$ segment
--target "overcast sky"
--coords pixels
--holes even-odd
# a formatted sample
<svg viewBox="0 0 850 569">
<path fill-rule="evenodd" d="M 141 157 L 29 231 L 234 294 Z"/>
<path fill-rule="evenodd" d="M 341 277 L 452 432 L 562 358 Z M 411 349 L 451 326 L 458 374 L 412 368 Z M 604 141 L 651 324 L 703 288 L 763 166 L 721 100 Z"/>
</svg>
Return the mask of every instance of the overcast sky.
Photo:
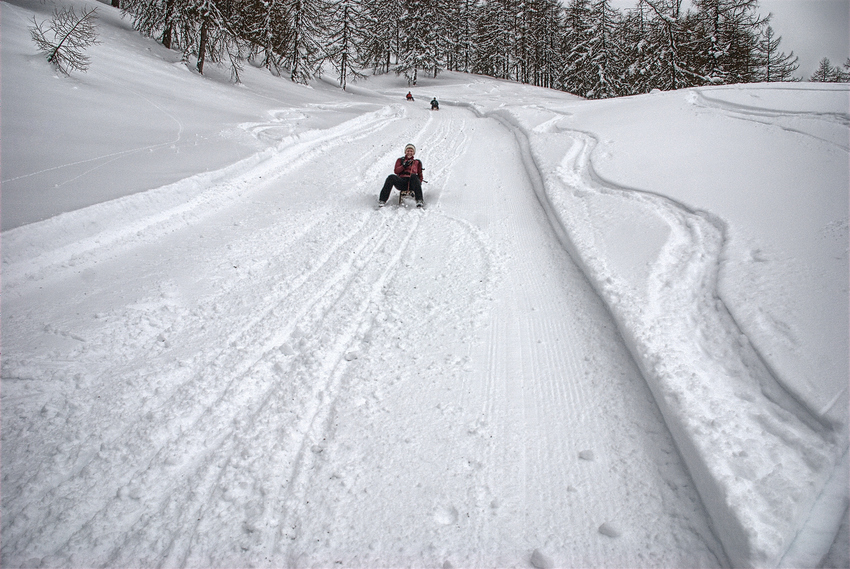
<svg viewBox="0 0 850 569">
<path fill-rule="evenodd" d="M 850 0 L 759 0 L 760 11 L 765 15 L 773 13 L 771 24 L 774 30 L 782 39 L 780 50 L 786 53 L 794 52 L 799 58 L 800 67 L 795 74 L 807 80 L 816 69 L 821 59 L 827 56 L 833 65 L 843 65 L 850 55 Z M 631 8 L 637 5 L 637 0 L 611 0 L 612 6 L 622 9 Z"/>
</svg>

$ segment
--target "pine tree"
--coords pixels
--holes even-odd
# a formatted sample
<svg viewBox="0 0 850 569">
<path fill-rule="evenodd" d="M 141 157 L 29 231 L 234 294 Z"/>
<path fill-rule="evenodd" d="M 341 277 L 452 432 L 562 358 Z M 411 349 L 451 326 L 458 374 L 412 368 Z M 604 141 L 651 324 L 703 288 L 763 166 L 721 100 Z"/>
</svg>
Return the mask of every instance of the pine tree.
<svg viewBox="0 0 850 569">
<path fill-rule="evenodd" d="M 563 65 L 560 48 L 560 42 L 564 32 L 563 15 L 563 10 L 559 3 L 554 0 L 535 0 L 535 17 L 529 28 L 533 41 L 533 73 L 531 81 L 534 85 L 551 88 L 555 87 Z"/>
<path fill-rule="evenodd" d="M 511 0 L 485 0 L 479 7 L 476 20 L 476 56 L 473 71 L 477 73 L 503 79 L 510 79 L 510 71 L 512 66 L 511 57 L 514 42 L 513 25 L 513 15 L 516 11 Z"/>
<path fill-rule="evenodd" d="M 475 49 L 474 28 L 474 0 L 458 0 L 449 5 L 449 12 L 446 24 L 447 53 L 446 58 L 447 69 L 453 71 L 470 72 L 473 66 Z"/>
<path fill-rule="evenodd" d="M 584 95 L 589 98 L 605 98 L 614 97 L 626 93 L 628 89 L 623 83 L 624 75 L 622 49 L 617 40 L 620 18 L 620 14 L 611 8 L 609 0 L 596 0 L 591 7 L 592 24 L 590 37 L 588 41 L 590 72 L 587 77 L 589 90 Z"/>
<path fill-rule="evenodd" d="M 696 10 L 695 17 L 697 34 L 692 66 L 709 82 L 726 84 L 752 81 L 755 75 L 755 55 L 758 28 L 762 23 L 756 11 L 758 0 L 693 0 Z"/>
<path fill-rule="evenodd" d="M 850 82 L 850 57 L 848 57 L 839 73 L 839 82 Z"/>
<path fill-rule="evenodd" d="M 711 80 L 694 70 L 694 53 L 697 48 L 696 40 L 699 36 L 698 24 L 699 20 L 691 15 L 682 13 L 682 0 L 643 0 L 653 14 L 652 24 L 653 28 L 652 41 L 653 49 L 657 50 L 658 68 L 652 79 L 655 87 L 664 90 L 672 90 L 704 84 Z"/>
<path fill-rule="evenodd" d="M 416 84 L 419 70 L 434 69 L 437 65 L 433 43 L 427 34 L 429 25 L 427 10 L 428 6 L 425 0 L 403 0 L 399 29 L 401 39 L 399 59 L 395 70 L 397 74 L 405 76 L 410 84 Z"/>
<path fill-rule="evenodd" d="M 435 79 L 440 72 L 446 68 L 448 55 L 452 49 L 448 41 L 451 27 L 449 20 L 451 0 L 423 0 L 424 28 L 417 31 L 422 37 L 428 64 L 427 68 L 432 74 Z"/>
<path fill-rule="evenodd" d="M 326 21 L 321 17 L 327 12 L 325 0 L 286 0 L 284 4 L 284 12 L 288 25 L 288 35 L 283 38 L 282 47 L 284 60 L 288 63 L 290 78 L 293 82 L 305 84 L 316 75 L 320 74 L 325 55 L 322 44 L 324 33 L 322 23 Z"/>
<path fill-rule="evenodd" d="M 362 64 L 366 67 L 372 67 L 374 72 L 389 72 L 393 63 L 397 60 L 399 51 L 400 37 L 399 23 L 402 11 L 401 0 L 364 0 L 362 18 L 363 40 L 361 44 L 361 50 Z"/>
<path fill-rule="evenodd" d="M 358 49 L 362 39 L 361 22 L 361 6 L 359 0 L 339 0 L 333 5 L 330 20 L 332 26 L 328 40 L 326 51 L 327 58 L 333 65 L 337 72 L 340 85 L 344 91 L 349 78 L 360 78 L 365 76 L 359 71 L 362 59 Z"/>
<path fill-rule="evenodd" d="M 760 61 L 760 71 L 757 80 L 768 82 L 798 81 L 792 74 L 799 68 L 798 59 L 793 52 L 787 55 L 783 52 L 779 52 L 779 45 L 782 38 L 776 36 L 771 26 L 767 25 L 758 45 L 758 49 Z"/>
<path fill-rule="evenodd" d="M 823 58 L 820 62 L 818 68 L 808 80 L 812 82 L 835 82 L 836 78 L 836 70 L 832 66 L 828 58 Z"/>
<path fill-rule="evenodd" d="M 252 58 L 261 54 L 262 58 L 260 64 L 278 75 L 284 63 L 285 44 L 283 40 L 289 36 L 288 25 L 285 10 L 284 0 L 251 0 L 242 5 L 247 11 L 241 19 L 240 35 L 250 44 L 249 54 Z"/>
<path fill-rule="evenodd" d="M 640 0 L 637 6 L 626 14 L 620 25 L 620 35 L 623 39 L 622 43 L 624 63 L 627 63 L 624 72 L 624 85 L 627 90 L 626 94 L 637 94 L 650 92 L 657 85 L 655 78 L 663 67 L 663 63 L 659 57 L 660 52 L 656 47 L 658 39 L 657 35 L 658 26 L 653 24 L 649 10 L 644 1 Z"/>
<path fill-rule="evenodd" d="M 562 54 L 564 65 L 559 82 L 561 89 L 577 95 L 584 96 L 592 90 L 593 81 L 592 76 L 594 72 L 591 59 L 592 18 L 590 4 L 590 0 L 571 0 L 565 11 L 565 32 L 563 37 Z"/>
<path fill-rule="evenodd" d="M 185 12 L 175 6 L 179 0 L 125 0 L 123 9 L 124 13 L 132 14 L 133 28 L 148 37 L 160 36 L 159 39 L 166 48 L 171 49 L 172 47 L 175 24 L 175 15 Z"/>
</svg>

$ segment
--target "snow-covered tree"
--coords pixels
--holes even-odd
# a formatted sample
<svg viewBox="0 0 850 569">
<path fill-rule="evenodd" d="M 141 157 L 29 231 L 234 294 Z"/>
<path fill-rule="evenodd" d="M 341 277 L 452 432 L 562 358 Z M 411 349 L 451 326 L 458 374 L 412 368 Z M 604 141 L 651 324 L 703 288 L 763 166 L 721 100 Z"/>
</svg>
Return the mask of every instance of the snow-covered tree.
<svg viewBox="0 0 850 569">
<path fill-rule="evenodd" d="M 757 0 L 692 0 L 696 10 L 693 16 L 696 32 L 691 67 L 705 78 L 707 82 L 724 84 L 750 82 L 756 79 L 758 72 L 758 60 L 757 53 L 759 33 L 764 22 L 757 12 Z"/>
<path fill-rule="evenodd" d="M 843 67 L 836 66 L 832 66 L 828 58 L 823 58 L 820 62 L 818 68 L 809 79 L 809 81 L 816 82 L 846 82 L 850 81 L 850 58 L 848 58 Z"/>
<path fill-rule="evenodd" d="M 594 0 L 590 12 L 592 20 L 591 33 L 587 43 L 589 51 L 587 59 L 589 66 L 589 73 L 587 77 L 589 90 L 583 95 L 589 98 L 607 98 L 625 94 L 628 90 L 623 81 L 625 76 L 623 50 L 618 38 L 620 14 L 611 8 L 609 0 Z"/>
<path fill-rule="evenodd" d="M 514 19 L 513 15 L 516 11 L 513 0 L 484 0 L 479 6 L 476 21 L 476 56 L 474 68 L 474 72 L 494 77 L 506 79 L 510 79 L 511 59 L 514 40 L 513 25 Z"/>
<path fill-rule="evenodd" d="M 345 90 L 349 78 L 357 78 L 365 76 L 360 72 L 362 59 L 359 50 L 362 39 L 362 32 L 360 27 L 362 23 L 361 14 L 361 5 L 359 0 L 337 0 L 332 6 L 329 29 L 329 35 L 326 48 L 326 57 L 333 65 L 336 70 L 340 85 Z"/>
<path fill-rule="evenodd" d="M 288 25 L 288 35 L 283 38 L 282 45 L 283 56 L 289 70 L 290 79 L 294 82 L 304 83 L 320 73 L 325 54 L 323 47 L 323 42 L 325 35 L 323 25 L 326 21 L 323 16 L 328 13 L 326 0 L 285 0 L 284 5 L 284 12 Z"/>
<path fill-rule="evenodd" d="M 449 4 L 448 8 L 449 12 L 446 19 L 445 34 L 447 48 L 446 59 L 447 69 L 453 71 L 470 72 L 473 66 L 475 51 L 475 40 L 474 36 L 475 22 L 475 0 L 457 0 Z"/>
<path fill-rule="evenodd" d="M 284 0 L 248 0 L 242 4 L 245 11 L 241 18 L 240 34 L 249 44 L 249 56 L 253 58 L 260 57 L 259 63 L 273 72 L 279 74 L 285 58 L 285 44 L 284 39 L 289 36 L 289 26 L 286 17 Z"/>
<path fill-rule="evenodd" d="M 699 19 L 690 14 L 683 12 L 682 7 L 683 0 L 643 0 L 653 13 L 653 48 L 658 51 L 657 57 L 658 65 L 657 73 L 653 77 L 654 87 L 664 90 L 673 90 L 707 83 L 711 81 L 694 69 L 695 59 L 692 54 L 697 50 L 699 34 Z"/>
<path fill-rule="evenodd" d="M 535 17 L 528 27 L 533 39 L 533 63 L 532 76 L 530 82 L 538 86 L 554 88 L 557 84 L 563 65 L 563 61 L 560 46 L 564 31 L 563 9 L 559 3 L 554 0 L 532 0 L 535 7 L 533 12 Z"/>
<path fill-rule="evenodd" d="M 401 0 L 363 0 L 362 24 L 363 38 L 360 51 L 364 67 L 370 67 L 376 72 L 389 72 L 399 53 L 400 35 L 399 23 L 401 18 L 402 9 Z"/>
<path fill-rule="evenodd" d="M 661 39 L 659 26 L 654 25 L 651 10 L 644 1 L 640 0 L 635 8 L 627 12 L 622 20 L 620 27 L 624 65 L 624 85 L 627 90 L 626 94 L 634 94 L 647 93 L 657 86 L 655 79 L 663 67 L 661 52 L 657 47 Z"/>
<path fill-rule="evenodd" d="M 419 71 L 429 71 L 435 78 L 439 72 L 446 68 L 446 55 L 450 49 L 447 43 L 447 23 L 448 12 L 446 0 L 402 0 L 399 22 L 400 45 L 398 60 L 395 68 L 396 74 L 403 74 L 411 84 L 416 84 Z"/>
<path fill-rule="evenodd" d="M 561 88 L 569 92 L 583 96 L 592 89 L 592 79 L 593 69 L 591 59 L 592 18 L 590 0 L 570 0 L 565 11 L 565 28 L 562 46 L 562 59 L 564 64 L 560 80 Z"/>
</svg>

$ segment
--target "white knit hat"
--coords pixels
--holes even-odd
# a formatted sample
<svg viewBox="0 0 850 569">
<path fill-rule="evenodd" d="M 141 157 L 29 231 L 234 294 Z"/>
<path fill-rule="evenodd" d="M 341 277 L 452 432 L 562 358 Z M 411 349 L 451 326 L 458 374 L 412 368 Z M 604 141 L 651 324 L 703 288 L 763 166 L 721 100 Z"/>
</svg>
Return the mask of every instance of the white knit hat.
<svg viewBox="0 0 850 569">
<path fill-rule="evenodd" d="M 416 150 L 416 149 L 414 145 L 412 144 L 407 144 L 404 149 L 405 151 L 406 152 L 408 148 L 412 149 L 414 152 L 415 154 Z"/>
</svg>

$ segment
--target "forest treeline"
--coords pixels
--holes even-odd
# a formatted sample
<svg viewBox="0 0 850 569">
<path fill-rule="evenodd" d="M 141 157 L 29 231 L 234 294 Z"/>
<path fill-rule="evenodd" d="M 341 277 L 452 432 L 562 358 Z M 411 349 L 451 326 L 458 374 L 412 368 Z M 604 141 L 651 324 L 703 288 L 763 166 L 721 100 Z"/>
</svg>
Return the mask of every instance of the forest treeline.
<svg viewBox="0 0 850 569">
<path fill-rule="evenodd" d="M 681 0 L 639 0 L 633 9 L 618 10 L 605 0 L 483 0 L 122 0 L 122 7 L 131 17 L 137 30 L 196 61 L 202 74 L 206 60 L 228 64 L 236 81 L 246 60 L 301 83 L 332 68 L 342 87 L 366 72 L 403 74 L 412 85 L 424 74 L 435 76 L 444 70 L 468 72 L 566 91 L 586 98 L 605 98 L 702 85 L 796 80 L 797 57 L 780 51 L 780 42 L 766 18 L 759 15 L 757 0 L 692 0 L 686 11 Z"/>
</svg>

